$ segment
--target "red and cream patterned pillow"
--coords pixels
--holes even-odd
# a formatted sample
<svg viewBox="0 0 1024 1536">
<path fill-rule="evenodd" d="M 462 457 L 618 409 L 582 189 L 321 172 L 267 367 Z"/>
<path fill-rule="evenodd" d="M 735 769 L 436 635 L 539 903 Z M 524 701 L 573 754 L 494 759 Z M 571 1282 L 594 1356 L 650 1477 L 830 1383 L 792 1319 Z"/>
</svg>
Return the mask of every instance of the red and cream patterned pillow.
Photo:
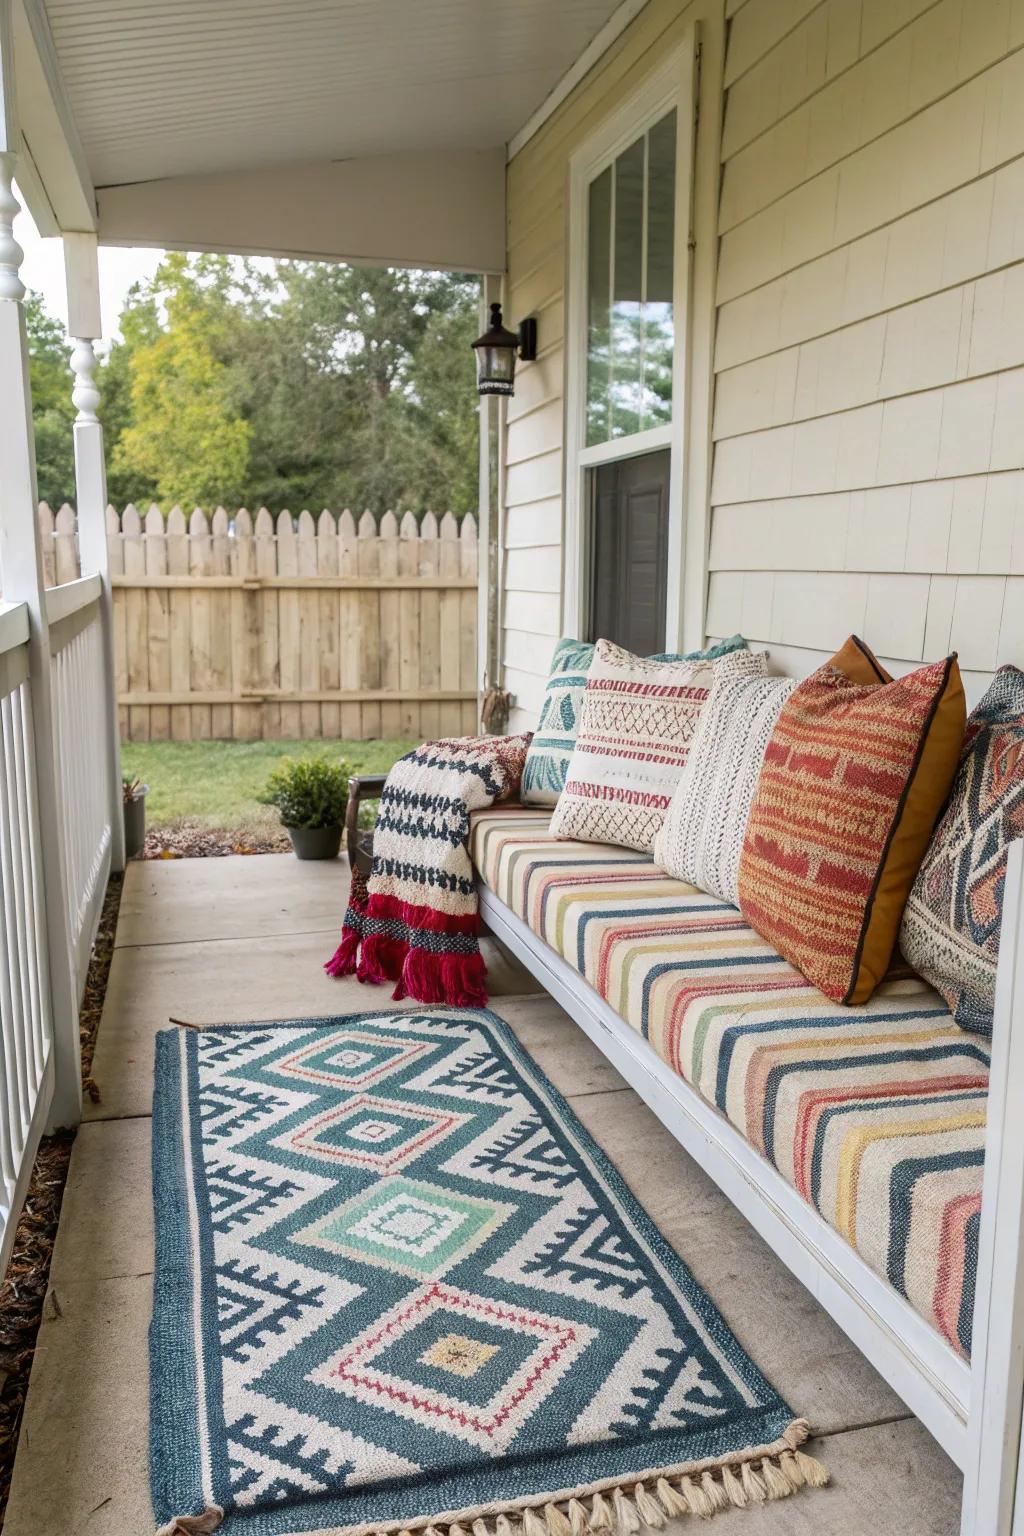
<svg viewBox="0 0 1024 1536">
<path fill-rule="evenodd" d="M 737 651 L 715 660 L 663 661 L 639 657 L 606 640 L 598 640 L 585 691 L 577 739 L 550 826 L 551 833 L 559 838 L 615 844 L 650 852 L 685 763 L 695 728 L 714 677 L 724 672 L 764 676 L 768 659 L 765 652 Z"/>
<path fill-rule="evenodd" d="M 749 924 L 829 998 L 848 1005 L 866 1002 L 889 966 L 906 900 L 957 768 L 965 723 L 964 696 L 955 655 L 893 680 L 862 643 L 852 636 L 836 656 L 801 682 L 783 706 L 771 735 L 748 820 L 738 874 L 739 908 Z"/>
</svg>

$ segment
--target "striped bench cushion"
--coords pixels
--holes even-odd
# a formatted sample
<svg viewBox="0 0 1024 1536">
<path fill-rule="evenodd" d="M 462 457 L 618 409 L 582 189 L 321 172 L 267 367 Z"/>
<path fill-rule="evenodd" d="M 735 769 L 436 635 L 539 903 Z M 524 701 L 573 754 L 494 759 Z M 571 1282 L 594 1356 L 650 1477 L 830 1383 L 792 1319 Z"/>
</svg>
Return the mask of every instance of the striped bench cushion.
<svg viewBox="0 0 1024 1536">
<path fill-rule="evenodd" d="M 976 1271 L 988 1065 L 986 1042 L 958 1028 L 938 995 L 918 980 L 884 982 L 868 1004 L 853 1008 L 832 1003 L 771 949 L 730 906 L 664 874 L 648 856 L 617 847 L 554 840 L 545 812 L 497 807 L 475 819 L 470 848 L 479 874 L 496 895 L 581 974 L 654 1049 L 788 1179 L 806 1200 L 962 1354 L 968 1357 Z"/>
</svg>

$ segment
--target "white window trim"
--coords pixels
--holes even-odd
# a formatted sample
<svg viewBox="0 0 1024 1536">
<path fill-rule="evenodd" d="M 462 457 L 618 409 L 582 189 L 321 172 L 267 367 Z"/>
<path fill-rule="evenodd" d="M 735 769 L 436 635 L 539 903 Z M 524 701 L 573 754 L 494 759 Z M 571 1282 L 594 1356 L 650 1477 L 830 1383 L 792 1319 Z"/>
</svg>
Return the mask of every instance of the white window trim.
<svg viewBox="0 0 1024 1536">
<path fill-rule="evenodd" d="M 694 26 L 683 40 L 570 159 L 567 270 L 566 419 L 565 430 L 565 552 L 562 615 L 562 633 L 580 636 L 587 621 L 586 471 L 594 466 L 666 447 L 671 451 L 669 498 L 668 562 L 665 649 L 679 649 L 681 644 L 684 540 L 684 491 L 688 414 L 688 366 L 691 313 L 697 30 Z M 589 188 L 592 180 L 626 148 L 674 107 L 677 114 L 675 229 L 673 292 L 675 326 L 672 423 L 609 442 L 586 446 L 587 297 Z"/>
</svg>

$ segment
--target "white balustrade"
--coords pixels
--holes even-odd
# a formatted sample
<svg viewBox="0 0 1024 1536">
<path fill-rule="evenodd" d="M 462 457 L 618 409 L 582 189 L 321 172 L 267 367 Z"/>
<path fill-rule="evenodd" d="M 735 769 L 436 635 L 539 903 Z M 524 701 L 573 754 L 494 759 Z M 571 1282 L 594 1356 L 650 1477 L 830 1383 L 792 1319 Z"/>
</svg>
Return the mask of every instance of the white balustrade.
<svg viewBox="0 0 1024 1536">
<path fill-rule="evenodd" d="M 65 894 L 68 927 L 77 992 L 81 996 L 111 864 L 112 834 L 110 771 L 106 733 L 106 678 L 103 640 L 100 578 L 94 576 L 48 590 L 46 602 L 49 628 L 58 789 L 64 854 Z"/>
<path fill-rule="evenodd" d="M 28 652 L 28 617 L 25 605 L 0 606 L 0 1273 L 6 1265 L 35 1150 L 51 1105 L 54 1077 L 53 1040 L 45 909 Z"/>
<path fill-rule="evenodd" d="M 81 1110 L 81 1064 L 78 1011 L 111 866 L 120 868 L 123 847 L 104 516 L 105 494 L 93 342 L 99 323 L 80 302 L 74 311 L 91 336 L 75 342 L 75 444 L 83 579 L 46 590 L 38 524 L 31 399 L 19 248 L 11 230 L 17 205 L 12 183 L 20 134 L 10 120 L 10 100 L 0 88 L 0 582 L 6 602 L 0 602 L 0 1274 L 7 1262 L 40 1136 L 48 1127 L 77 1124 Z M 77 258 L 95 278 L 94 240 L 75 236 Z M 10 48 L 10 8 L 0 0 L 0 67 Z"/>
</svg>

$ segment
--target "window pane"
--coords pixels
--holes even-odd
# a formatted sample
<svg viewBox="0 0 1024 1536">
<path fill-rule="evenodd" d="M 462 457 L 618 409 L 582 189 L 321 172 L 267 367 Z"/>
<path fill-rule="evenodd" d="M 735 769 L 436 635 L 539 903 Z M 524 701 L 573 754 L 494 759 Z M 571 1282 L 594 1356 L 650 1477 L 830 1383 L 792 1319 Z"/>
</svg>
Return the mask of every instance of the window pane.
<svg viewBox="0 0 1024 1536">
<path fill-rule="evenodd" d="M 615 190 L 613 292 L 611 335 L 611 434 L 614 438 L 640 431 L 643 336 L 643 216 L 646 143 L 642 137 L 618 157 L 615 166 Z"/>
<path fill-rule="evenodd" d="M 591 183 L 589 198 L 588 259 L 588 292 L 587 443 L 603 442 L 609 438 L 610 356 L 610 311 L 611 209 L 612 172 L 610 167 Z"/>
<path fill-rule="evenodd" d="M 589 197 L 588 330 L 586 401 L 586 440 L 589 445 L 622 437 L 672 421 L 673 301 L 676 113 L 674 109 L 631 145 L 590 184 Z"/>
<path fill-rule="evenodd" d="M 647 203 L 647 265 L 644 314 L 644 358 L 642 420 L 644 429 L 669 422 L 672 414 L 672 371 L 674 331 L 673 304 L 676 142 L 676 114 L 674 110 L 652 128 L 649 135 Z"/>
</svg>

